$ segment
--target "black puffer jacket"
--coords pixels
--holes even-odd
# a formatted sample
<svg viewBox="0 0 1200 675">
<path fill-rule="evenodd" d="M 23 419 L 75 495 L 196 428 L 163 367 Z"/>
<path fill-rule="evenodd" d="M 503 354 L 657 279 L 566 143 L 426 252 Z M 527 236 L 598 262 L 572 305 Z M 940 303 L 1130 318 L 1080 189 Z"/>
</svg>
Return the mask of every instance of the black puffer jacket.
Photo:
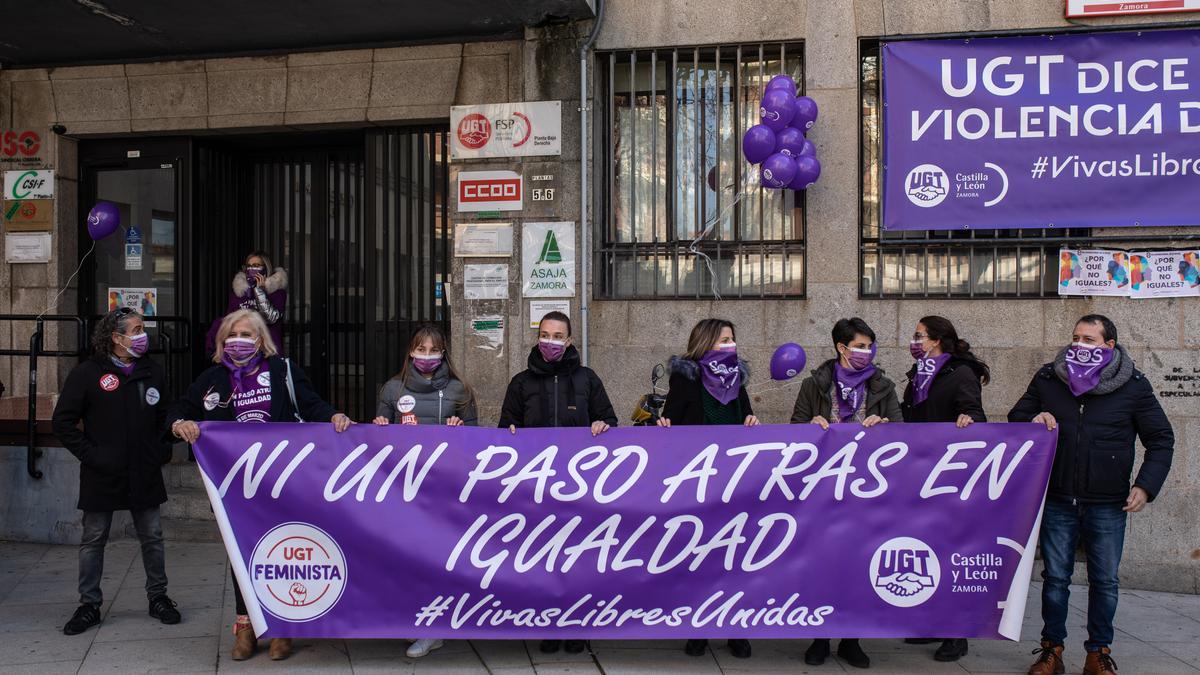
<svg viewBox="0 0 1200 675">
<path fill-rule="evenodd" d="M 975 361 L 952 356 L 936 374 L 930 386 L 928 397 L 919 405 L 913 405 L 913 382 L 916 372 L 915 364 L 907 373 L 908 379 L 901 407 L 905 422 L 953 423 L 960 414 L 966 414 L 976 422 L 987 422 L 982 402 L 982 378 L 985 372 L 983 366 Z"/>
<path fill-rule="evenodd" d="M 1058 443 L 1047 495 L 1056 500 L 1083 503 L 1118 503 L 1126 501 L 1130 490 L 1129 482 L 1136 460 L 1135 439 L 1140 438 L 1147 451 L 1133 484 L 1146 490 L 1151 500 L 1157 496 L 1171 467 L 1174 442 L 1172 427 L 1145 375 L 1134 369 L 1126 382 L 1107 394 L 1084 394 L 1077 398 L 1057 374 L 1052 363 L 1044 365 L 1033 378 L 1025 393 L 1008 414 L 1009 422 L 1028 422 L 1041 412 L 1050 412 L 1058 422 Z"/>
<path fill-rule="evenodd" d="M 618 423 L 614 410 L 602 382 L 595 372 L 583 365 L 577 349 L 573 345 L 568 347 L 560 361 L 547 363 L 536 346 L 532 349 L 527 362 L 528 368 L 512 378 L 505 394 L 498 426 L 502 428 L 513 426 L 520 428 L 549 427 L 586 427 L 597 421 L 603 421 L 614 428 Z"/>
<path fill-rule="evenodd" d="M 138 510 L 157 506 L 167 500 L 161 466 L 170 460 L 171 446 L 163 440 L 167 404 L 164 368 L 148 358 L 139 359 L 130 375 L 122 373 L 107 355 L 98 355 L 76 366 L 68 376 L 53 414 L 53 430 L 64 446 L 81 461 L 78 508 L 85 511 Z"/>
<path fill-rule="evenodd" d="M 705 417 L 703 402 L 703 386 L 699 364 L 693 360 L 673 355 L 669 362 L 670 379 L 668 392 L 664 406 L 662 417 L 670 420 L 672 426 L 685 425 L 703 425 L 708 423 Z M 749 372 L 747 363 L 739 359 L 739 367 L 741 374 L 741 387 L 737 398 L 728 404 L 736 406 L 740 421 L 753 413 L 750 399 L 745 385 L 749 380 Z"/>
</svg>

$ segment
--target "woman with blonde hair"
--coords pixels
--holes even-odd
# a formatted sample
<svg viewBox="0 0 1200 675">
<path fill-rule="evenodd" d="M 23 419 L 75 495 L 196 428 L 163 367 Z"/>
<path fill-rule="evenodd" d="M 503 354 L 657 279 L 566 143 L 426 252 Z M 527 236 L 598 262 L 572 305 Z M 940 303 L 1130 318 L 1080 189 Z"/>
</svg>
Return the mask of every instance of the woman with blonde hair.
<svg viewBox="0 0 1200 675">
<path fill-rule="evenodd" d="M 215 334 L 217 347 L 211 357 L 215 365 L 201 373 L 173 409 L 170 430 L 175 437 L 193 444 L 200 436 L 199 421 L 275 422 L 330 422 L 339 433 L 351 425 L 350 417 L 338 412 L 318 395 L 300 367 L 279 356 L 277 347 L 261 314 L 252 309 L 240 309 L 224 317 Z M 234 627 L 235 641 L 232 653 L 233 660 L 245 660 L 254 654 L 257 644 L 242 594 L 234 576 L 234 587 L 237 616 Z M 291 651 L 291 639 L 272 639 L 269 651 L 272 660 L 286 659 Z"/>
</svg>

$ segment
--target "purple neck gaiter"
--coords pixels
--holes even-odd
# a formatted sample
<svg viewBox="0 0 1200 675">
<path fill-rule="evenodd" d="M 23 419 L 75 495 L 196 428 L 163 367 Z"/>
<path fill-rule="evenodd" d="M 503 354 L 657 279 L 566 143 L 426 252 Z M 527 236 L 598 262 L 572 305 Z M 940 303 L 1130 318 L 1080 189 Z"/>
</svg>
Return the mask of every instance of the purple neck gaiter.
<svg viewBox="0 0 1200 675">
<path fill-rule="evenodd" d="M 230 372 L 232 390 L 236 393 L 242 390 L 242 386 L 247 374 L 252 373 L 258 366 L 263 359 L 261 352 L 256 352 L 248 361 L 240 365 L 234 362 L 228 354 L 223 354 L 222 359 L 222 363 Z"/>
<path fill-rule="evenodd" d="M 935 357 L 924 356 L 916 360 L 917 369 L 913 382 L 913 394 L 912 399 L 913 405 L 919 405 L 927 399 L 932 382 L 941 368 L 950 358 L 950 354 L 944 353 Z"/>
<path fill-rule="evenodd" d="M 1066 365 L 1069 377 L 1067 383 L 1073 394 L 1077 397 L 1094 389 L 1099 384 L 1104 368 L 1113 360 L 1114 350 L 1103 346 L 1074 343 L 1065 350 Z"/>
<path fill-rule="evenodd" d="M 874 363 L 868 363 L 858 371 L 843 367 L 840 357 L 835 364 L 835 387 L 839 402 L 838 411 L 838 422 L 843 422 L 854 417 L 857 411 L 865 400 L 866 388 L 867 383 L 876 370 Z M 871 357 L 875 355 L 875 345 L 871 346 Z"/>
<path fill-rule="evenodd" d="M 723 405 L 727 404 L 737 397 L 741 384 L 741 377 L 736 350 L 710 350 L 704 354 L 698 362 L 701 370 L 701 382 L 710 395 Z"/>
<path fill-rule="evenodd" d="M 111 359 L 115 366 L 126 376 L 130 376 L 136 367 L 136 362 L 125 363 L 115 356 L 112 356 Z"/>
</svg>

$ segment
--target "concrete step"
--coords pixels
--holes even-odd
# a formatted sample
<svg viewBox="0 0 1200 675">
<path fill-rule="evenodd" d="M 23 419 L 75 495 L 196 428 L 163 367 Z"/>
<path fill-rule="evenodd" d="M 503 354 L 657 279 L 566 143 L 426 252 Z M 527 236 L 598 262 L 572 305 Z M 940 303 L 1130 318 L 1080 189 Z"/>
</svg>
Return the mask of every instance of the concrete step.
<svg viewBox="0 0 1200 675">
<path fill-rule="evenodd" d="M 179 542 L 221 542 L 221 536 L 215 520 L 204 520 L 165 518 L 162 521 L 164 536 L 168 543 Z"/>
<path fill-rule="evenodd" d="M 198 466 L 194 462 L 183 461 L 174 461 L 164 466 L 163 471 L 164 482 L 167 488 L 168 494 L 172 494 L 176 488 L 198 489 L 203 490 L 204 486 Z"/>
</svg>

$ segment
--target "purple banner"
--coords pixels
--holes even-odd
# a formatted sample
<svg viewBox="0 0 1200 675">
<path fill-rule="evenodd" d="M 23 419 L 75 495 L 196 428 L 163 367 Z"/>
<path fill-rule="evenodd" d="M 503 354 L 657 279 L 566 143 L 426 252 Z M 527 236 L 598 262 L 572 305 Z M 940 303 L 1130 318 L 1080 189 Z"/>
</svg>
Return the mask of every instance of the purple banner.
<svg viewBox="0 0 1200 675">
<path fill-rule="evenodd" d="M 1033 424 L 976 424 L 961 430 L 948 424 L 833 425 L 827 432 L 814 425 L 619 428 L 593 438 L 587 429 L 499 429 L 357 425 L 339 435 L 329 425 L 206 423 L 194 449 L 257 634 L 275 637 L 409 638 L 920 637 L 1019 637 L 1043 499 L 1057 435 Z"/>
<path fill-rule="evenodd" d="M 883 143 L 883 224 L 889 230 L 1174 226 L 1197 225 L 1200 197 L 1200 30 L 1174 30 L 1000 38 L 960 39 L 884 43 L 882 51 Z"/>
</svg>

